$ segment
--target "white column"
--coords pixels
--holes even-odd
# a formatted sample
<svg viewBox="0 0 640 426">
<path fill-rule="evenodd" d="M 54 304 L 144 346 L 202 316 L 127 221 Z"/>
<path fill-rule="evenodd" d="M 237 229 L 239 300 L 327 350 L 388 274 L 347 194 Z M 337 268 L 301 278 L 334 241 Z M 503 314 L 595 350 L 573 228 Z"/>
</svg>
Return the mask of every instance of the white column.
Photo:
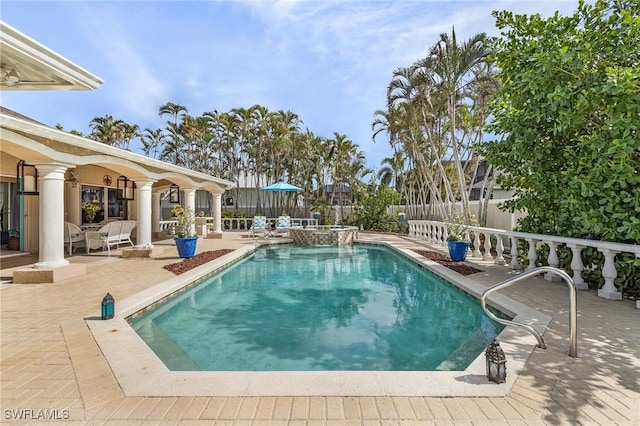
<svg viewBox="0 0 640 426">
<path fill-rule="evenodd" d="M 185 196 L 185 209 L 190 209 L 195 215 L 195 198 L 196 188 L 183 188 Z M 195 235 L 195 225 L 194 223 L 189 231 L 190 235 Z"/>
<path fill-rule="evenodd" d="M 598 296 L 610 300 L 622 300 L 622 293 L 617 290 L 614 282 L 617 275 L 617 271 L 615 267 L 615 257 L 618 251 L 607 249 L 599 248 L 598 251 L 602 252 L 605 258 L 605 262 L 602 271 L 602 275 L 605 279 L 605 283 L 602 288 L 598 290 Z"/>
<path fill-rule="evenodd" d="M 213 194 L 213 202 L 214 224 L 214 233 L 218 234 L 222 234 L 221 218 L 222 210 L 222 203 L 221 199 L 223 194 Z"/>
<path fill-rule="evenodd" d="M 37 164 L 36 168 L 39 175 L 39 181 L 38 185 L 40 201 L 39 210 L 39 261 L 32 266 L 37 269 L 52 268 L 66 266 L 70 263 L 64 258 L 64 175 L 67 167 L 53 164 Z"/>
<path fill-rule="evenodd" d="M 137 231 L 136 248 L 152 248 L 151 228 L 152 216 L 152 186 L 155 181 L 153 180 L 148 180 L 142 179 L 140 180 L 135 180 L 137 190 L 136 199 L 136 217 L 137 223 L 136 227 Z"/>
<path fill-rule="evenodd" d="M 155 235 L 160 232 L 161 209 L 161 192 L 152 192 L 152 202 L 151 209 L 152 223 L 151 221 L 152 227 L 152 231 Z"/>
</svg>

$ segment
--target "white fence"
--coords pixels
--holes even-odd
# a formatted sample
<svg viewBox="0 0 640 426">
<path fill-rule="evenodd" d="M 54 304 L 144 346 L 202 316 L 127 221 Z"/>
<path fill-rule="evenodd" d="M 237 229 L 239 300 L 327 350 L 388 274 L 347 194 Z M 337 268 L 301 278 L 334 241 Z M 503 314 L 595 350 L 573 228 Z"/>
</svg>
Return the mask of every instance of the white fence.
<svg viewBox="0 0 640 426">
<path fill-rule="evenodd" d="M 253 226 L 253 217 L 249 217 L 245 218 L 221 218 L 221 225 L 222 231 L 233 232 L 247 231 Z M 309 226 L 318 226 L 318 220 L 311 218 L 291 218 L 291 226 L 303 226 L 303 224 Z M 160 222 L 160 230 L 165 231 L 170 234 L 175 234 L 176 227 L 179 225 L 177 221 L 173 220 L 164 220 Z M 267 218 L 267 224 L 270 225 L 273 230 L 275 228 L 278 218 Z M 207 225 L 210 229 L 213 221 L 213 217 L 197 218 L 206 220 Z M 196 229 L 199 235 L 202 233 L 200 229 Z"/>
<path fill-rule="evenodd" d="M 484 260 L 492 260 L 497 264 L 502 265 L 506 263 L 503 255 L 505 251 L 505 240 L 511 256 L 509 266 L 513 269 L 522 269 L 518 259 L 518 244 L 520 240 L 525 240 L 528 244 L 527 257 L 529 261 L 528 269 L 535 269 L 537 258 L 537 247 L 542 244 L 546 244 L 549 248 L 549 253 L 546 261 L 549 266 L 558 267 L 559 261 L 557 250 L 559 246 L 564 245 L 571 249 L 572 255 L 571 268 L 573 272 L 573 280 L 577 289 L 584 290 L 588 289 L 588 285 L 584 281 L 582 273 L 585 268 L 581 256 L 581 251 L 587 247 L 593 247 L 604 255 L 604 263 L 601 273 L 605 281 L 604 286 L 598 290 L 598 296 L 612 300 L 622 300 L 622 294 L 615 286 L 614 281 L 618 275 L 615 265 L 615 258 L 618 253 L 633 253 L 636 257 L 640 257 L 640 245 L 629 244 L 536 234 L 481 227 L 469 227 L 470 232 L 473 236 L 471 257 L 480 257 Z M 444 222 L 416 220 L 409 220 L 409 236 L 433 244 L 446 246 L 447 234 L 447 228 Z M 491 239 L 492 235 L 496 238 L 495 259 L 491 253 L 492 246 Z M 481 235 L 485 237 L 481 248 Z"/>
</svg>

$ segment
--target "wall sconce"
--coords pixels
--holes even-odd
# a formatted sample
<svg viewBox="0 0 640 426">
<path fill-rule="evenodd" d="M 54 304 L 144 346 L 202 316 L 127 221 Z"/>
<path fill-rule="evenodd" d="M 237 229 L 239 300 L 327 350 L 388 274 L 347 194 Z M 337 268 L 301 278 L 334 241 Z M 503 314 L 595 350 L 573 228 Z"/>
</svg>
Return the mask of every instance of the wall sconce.
<svg viewBox="0 0 640 426">
<path fill-rule="evenodd" d="M 506 357 L 497 339 L 494 339 L 487 348 L 485 353 L 486 359 L 486 373 L 489 380 L 499 384 L 506 382 Z"/>
<path fill-rule="evenodd" d="M 102 300 L 101 307 L 101 319 L 104 320 L 111 319 L 114 317 L 115 307 L 115 303 L 113 297 L 108 292 Z"/>
<path fill-rule="evenodd" d="M 179 186 L 174 183 L 170 185 L 169 194 L 169 202 L 173 204 L 180 204 L 180 190 Z"/>
<path fill-rule="evenodd" d="M 126 177 L 121 175 L 117 180 L 117 200 L 122 201 L 129 201 L 134 200 L 135 196 L 135 183 Z"/>
<path fill-rule="evenodd" d="M 25 160 L 20 160 L 17 164 L 16 181 L 18 184 L 18 195 L 39 195 L 37 188 L 38 173 L 35 165 L 26 164 Z M 25 168 L 33 170 L 33 174 L 25 174 Z"/>
<path fill-rule="evenodd" d="M 17 73 L 15 69 L 6 68 L 2 68 L 2 69 L 1 73 L 5 83 L 8 87 L 17 87 L 21 80 L 18 73 Z"/>
</svg>

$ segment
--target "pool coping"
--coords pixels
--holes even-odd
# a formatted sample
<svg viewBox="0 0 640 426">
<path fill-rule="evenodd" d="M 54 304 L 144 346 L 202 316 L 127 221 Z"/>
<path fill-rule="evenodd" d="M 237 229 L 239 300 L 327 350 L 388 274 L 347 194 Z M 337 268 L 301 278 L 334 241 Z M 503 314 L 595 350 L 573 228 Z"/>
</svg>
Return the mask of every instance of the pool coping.
<svg viewBox="0 0 640 426">
<path fill-rule="evenodd" d="M 536 345 L 535 339 L 521 330 L 506 327 L 498 337 L 507 357 L 507 382 L 499 385 L 488 381 L 485 370 L 485 356 L 481 353 L 464 371 L 439 371 L 433 372 L 411 371 L 328 371 L 302 372 L 298 371 L 250 372 L 170 371 L 137 334 L 125 319 L 131 315 L 182 289 L 190 283 L 221 269 L 250 254 L 259 247 L 275 242 L 259 242 L 254 245 L 241 248 L 181 275 L 147 289 L 119 302 L 115 318 L 103 322 L 95 312 L 84 319 L 126 396 L 402 396 L 438 396 L 442 397 L 473 396 L 491 397 L 507 395 Z M 384 245 L 445 279 L 477 299 L 486 287 L 414 252 L 391 242 L 357 241 L 366 244 Z M 515 321 L 530 325 L 543 334 L 551 320 L 549 316 L 500 294 L 496 294 L 488 300 L 491 305 L 513 317 Z"/>
</svg>

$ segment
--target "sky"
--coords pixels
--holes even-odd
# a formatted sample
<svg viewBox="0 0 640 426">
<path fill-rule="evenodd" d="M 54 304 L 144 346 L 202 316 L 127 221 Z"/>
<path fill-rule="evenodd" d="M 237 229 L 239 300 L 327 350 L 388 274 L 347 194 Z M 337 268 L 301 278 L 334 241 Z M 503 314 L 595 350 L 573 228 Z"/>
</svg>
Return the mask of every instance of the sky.
<svg viewBox="0 0 640 426">
<path fill-rule="evenodd" d="M 25 1 L 1 0 L 0 19 L 6 23 L 102 79 L 105 83 L 94 91 L 2 92 L 0 101 L 3 106 L 51 126 L 60 124 L 66 129 L 90 133 L 89 123 L 94 118 L 109 115 L 142 128 L 164 128 L 165 119 L 158 115 L 159 106 L 172 102 L 186 106 L 190 115 L 196 116 L 212 110 L 225 111 L 260 104 L 272 111 L 283 110 L 296 113 L 302 121 L 302 130 L 308 129 L 318 136 L 332 137 L 335 132 L 347 136 L 365 153 L 368 166 L 377 170 L 385 157 L 391 156 L 391 149 L 383 134 L 373 142 L 371 125 L 377 111 L 385 108 L 387 87 L 395 69 L 409 66 L 426 55 L 441 33 L 450 33 L 454 27 L 459 41 L 485 31 L 490 37 L 499 35 L 491 10 L 510 10 L 517 13 L 550 16 L 556 11 L 568 16 L 577 9 L 578 0 L 442 1 L 417 0 L 375 1 L 356 0 L 152 1 Z"/>
</svg>

